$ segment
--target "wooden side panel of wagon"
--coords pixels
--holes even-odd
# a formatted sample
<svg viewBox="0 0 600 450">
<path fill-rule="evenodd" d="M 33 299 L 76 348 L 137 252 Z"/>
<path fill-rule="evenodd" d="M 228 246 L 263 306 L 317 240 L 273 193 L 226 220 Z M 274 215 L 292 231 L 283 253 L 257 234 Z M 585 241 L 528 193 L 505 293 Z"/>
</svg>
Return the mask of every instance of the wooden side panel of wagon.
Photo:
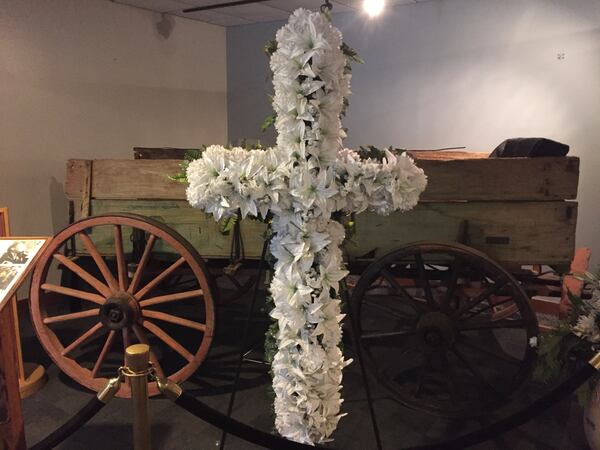
<svg viewBox="0 0 600 450">
<path fill-rule="evenodd" d="M 452 242 L 456 241 L 463 223 L 467 221 L 464 243 L 482 251 L 495 260 L 506 263 L 559 265 L 571 260 L 574 250 L 575 229 L 577 216 L 577 203 L 569 201 L 531 202 L 479 202 L 422 202 L 414 210 L 404 213 L 394 213 L 386 217 L 370 213 L 356 216 L 356 236 L 345 245 L 351 261 L 368 254 L 370 259 L 380 257 L 393 250 L 415 241 L 437 241 Z"/>
<path fill-rule="evenodd" d="M 574 252 L 577 203 L 572 201 L 577 196 L 579 159 L 574 157 L 488 159 L 486 154 L 461 152 L 412 152 L 417 164 L 425 170 L 429 181 L 420 203 L 413 211 L 382 217 L 369 213 L 356 216 L 356 234 L 346 246 L 350 261 L 376 257 L 410 242 L 421 240 L 456 241 L 461 224 L 467 222 L 467 244 L 506 264 L 569 264 Z M 185 200 L 185 185 L 171 180 L 169 176 L 179 171 L 180 160 L 154 160 L 138 159 L 134 160 L 69 160 L 64 192 L 76 205 L 75 218 L 110 212 L 132 212 L 149 216 L 169 224 L 184 236 L 206 258 L 225 258 L 229 257 L 230 237 L 222 234 L 217 223 L 209 216 L 190 207 Z M 253 259 L 260 257 L 264 225 L 252 220 L 244 220 L 242 227 L 246 257 Z"/>
</svg>

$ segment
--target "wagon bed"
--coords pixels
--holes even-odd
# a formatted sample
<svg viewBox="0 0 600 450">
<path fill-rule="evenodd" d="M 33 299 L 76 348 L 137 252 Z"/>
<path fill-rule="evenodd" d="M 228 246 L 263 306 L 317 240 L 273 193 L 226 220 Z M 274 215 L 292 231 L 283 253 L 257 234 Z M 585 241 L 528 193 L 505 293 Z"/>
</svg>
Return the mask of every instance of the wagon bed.
<svg viewBox="0 0 600 450">
<path fill-rule="evenodd" d="M 415 210 L 405 213 L 394 213 L 386 217 L 367 212 L 356 216 L 355 234 L 345 246 L 349 262 L 370 261 L 408 243 L 423 240 L 452 242 L 461 241 L 507 266 L 530 264 L 548 264 L 564 272 L 573 258 L 578 205 L 576 201 L 579 173 L 579 159 L 574 157 L 510 158 L 489 158 L 487 153 L 414 151 L 411 155 L 428 176 L 428 186 Z M 73 159 L 67 162 L 65 193 L 73 206 L 71 220 L 104 213 L 125 212 L 141 214 L 157 219 L 173 227 L 207 259 L 224 259 L 230 256 L 231 237 L 223 234 L 211 216 L 190 207 L 185 199 L 185 185 L 167 178 L 179 171 L 180 159 L 89 160 Z M 246 218 L 241 227 L 246 259 L 259 259 L 266 225 Z M 166 155 L 164 150 L 136 149 L 136 156 Z M 177 149 L 170 149 L 170 154 L 178 155 Z M 106 235 L 107 242 L 113 237 Z"/>
</svg>

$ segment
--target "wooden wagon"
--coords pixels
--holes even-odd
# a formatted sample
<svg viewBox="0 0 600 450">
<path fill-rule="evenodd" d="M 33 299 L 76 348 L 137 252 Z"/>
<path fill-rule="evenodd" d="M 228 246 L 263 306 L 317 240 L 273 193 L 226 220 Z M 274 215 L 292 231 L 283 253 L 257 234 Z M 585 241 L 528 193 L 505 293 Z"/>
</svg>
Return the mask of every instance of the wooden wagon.
<svg viewBox="0 0 600 450">
<path fill-rule="evenodd" d="M 417 163 L 428 175 L 428 185 L 417 208 L 405 214 L 397 213 L 387 217 L 366 213 L 356 217 L 356 236 L 347 246 L 347 254 L 350 262 L 367 257 L 373 259 L 407 243 L 423 240 L 455 242 L 463 232 L 466 243 L 505 265 L 540 264 L 568 267 L 574 252 L 577 209 L 576 199 L 579 173 L 579 159 L 575 157 L 553 158 L 516 158 L 488 159 L 485 153 L 449 152 L 412 152 Z M 115 212 L 130 212 L 155 218 L 168 224 L 177 231 L 207 259 L 228 257 L 231 237 L 223 234 L 212 218 L 190 207 L 185 200 L 185 185 L 167 178 L 179 171 L 180 160 L 156 159 L 136 159 L 132 160 L 68 160 L 65 187 L 66 197 L 75 203 L 75 219 Z M 242 226 L 246 257 L 253 260 L 260 257 L 265 225 L 249 220 Z M 469 229 L 460 231 L 466 220 Z"/>
<path fill-rule="evenodd" d="M 357 332 L 369 368 L 401 403 L 447 416 L 480 411 L 510 395 L 529 373 L 533 359 L 532 339 L 538 334 L 537 322 L 526 291 L 537 272 L 523 266 L 549 266 L 564 274 L 574 254 L 577 213 L 578 157 L 487 159 L 487 154 L 459 152 L 412 152 L 413 157 L 429 178 L 428 186 L 415 210 L 383 217 L 365 212 L 351 219 L 353 234 L 345 246 L 349 267 L 354 274 L 351 307 Z M 165 151 L 138 149 L 133 160 L 69 160 L 64 190 L 71 203 L 71 219 L 76 222 L 58 235 L 36 270 L 32 290 L 32 318 L 41 341 L 58 366 L 86 387 L 97 390 L 104 382 L 102 366 L 118 339 L 147 341 L 149 334 L 184 361 L 176 368 L 163 368 L 160 361 L 175 361 L 155 348 L 154 365 L 177 382 L 189 377 L 206 356 L 214 331 L 214 282 L 204 262 L 227 262 L 243 254 L 245 261 L 259 260 L 267 226 L 253 220 L 243 220 L 233 235 L 225 233 L 212 217 L 190 207 L 185 200 L 185 186 L 168 178 L 179 171 L 180 159 L 164 159 Z M 89 362 L 78 361 L 81 345 L 105 330 L 108 334 L 98 354 Z M 64 278 L 51 283 L 52 263 L 85 281 L 83 288 Z M 185 346 L 168 326 L 199 333 L 193 349 Z M 56 330 L 62 325 L 86 320 L 90 323 L 68 337 Z M 84 309 L 65 311 L 58 295 L 84 301 Z M 186 304 L 199 314 L 193 320 L 171 307 Z M 167 155 L 181 156 L 177 150 L 168 150 Z"/>
</svg>

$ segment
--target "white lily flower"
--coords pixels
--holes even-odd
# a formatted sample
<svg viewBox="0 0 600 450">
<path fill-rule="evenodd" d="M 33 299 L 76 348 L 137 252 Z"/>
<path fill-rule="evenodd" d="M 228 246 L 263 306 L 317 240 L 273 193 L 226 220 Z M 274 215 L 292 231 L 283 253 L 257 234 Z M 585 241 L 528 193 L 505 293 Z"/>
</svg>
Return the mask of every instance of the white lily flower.
<svg viewBox="0 0 600 450">
<path fill-rule="evenodd" d="M 340 267 L 340 264 L 333 260 L 325 266 L 321 265 L 319 267 L 320 276 L 320 280 L 324 289 L 333 289 L 337 293 L 339 289 L 339 282 L 348 275 L 348 271 Z"/>
</svg>

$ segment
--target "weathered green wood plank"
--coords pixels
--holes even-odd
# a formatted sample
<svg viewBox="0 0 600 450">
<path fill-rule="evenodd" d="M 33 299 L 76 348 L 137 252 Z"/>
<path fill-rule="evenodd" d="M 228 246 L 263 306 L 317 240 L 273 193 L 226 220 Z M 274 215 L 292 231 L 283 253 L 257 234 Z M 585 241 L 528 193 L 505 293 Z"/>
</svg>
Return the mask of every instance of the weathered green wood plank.
<svg viewBox="0 0 600 450">
<path fill-rule="evenodd" d="M 468 240 L 466 244 L 482 251 L 492 258 L 505 263 L 536 264 L 551 264 L 568 263 L 573 257 L 575 245 L 575 231 L 577 216 L 577 202 L 457 202 L 453 203 L 421 203 L 413 210 L 406 213 L 397 213 L 384 217 L 369 213 L 356 216 L 356 236 L 345 246 L 351 260 L 372 252 L 379 257 L 408 243 L 424 240 L 447 241 L 456 242 L 461 222 L 468 221 Z"/>
<path fill-rule="evenodd" d="M 427 173 L 429 184 L 421 197 L 421 201 L 550 201 L 576 198 L 579 173 L 579 159 L 574 157 L 546 158 L 516 158 L 428 159 L 424 157 L 415 161 Z M 139 160 L 93 160 L 91 182 L 91 197 L 95 199 L 138 199 L 185 200 L 186 185 L 172 181 L 168 177 L 180 171 L 178 160 Z M 69 199 L 81 199 L 85 176 L 85 165 L 83 160 L 69 160 L 64 190 Z"/>
<path fill-rule="evenodd" d="M 231 237 L 221 233 L 218 223 L 210 216 L 196 209 L 190 207 L 186 201 L 152 200 L 92 200 L 91 207 L 93 215 L 121 212 L 139 214 L 161 221 L 177 231 L 197 249 L 203 258 L 228 258 L 230 253 Z M 250 220 L 244 220 L 241 227 L 246 257 L 254 259 L 260 258 L 266 226 L 256 221 Z M 112 232 L 109 226 L 105 229 L 98 229 L 94 231 L 93 239 L 103 254 L 111 254 L 113 246 Z M 124 229 L 124 246 L 126 252 L 130 252 L 132 244 L 129 239 L 130 230 Z M 159 241 L 155 247 L 157 251 L 172 252 Z M 83 248 L 78 244 L 78 250 Z"/>
<path fill-rule="evenodd" d="M 421 203 L 412 211 L 405 213 L 397 213 L 384 217 L 371 213 L 364 213 L 356 216 L 356 235 L 345 247 L 351 261 L 373 251 L 377 257 L 405 244 L 421 240 L 456 241 L 461 222 L 468 220 L 468 244 L 505 263 L 536 263 L 555 264 L 569 262 L 573 256 L 577 206 L 576 202 L 456 202 L 452 203 Z M 92 214 L 127 212 L 145 215 L 168 224 L 181 234 L 206 258 L 229 258 L 231 238 L 222 234 L 213 218 L 191 207 L 184 201 L 156 200 L 91 200 Z M 260 258 L 265 225 L 252 220 L 244 220 L 241 226 L 247 258 Z M 99 250 L 109 252 L 112 247 L 112 236 L 107 228 L 105 237 L 102 231 L 95 232 L 94 240 L 101 242 Z"/>
</svg>

